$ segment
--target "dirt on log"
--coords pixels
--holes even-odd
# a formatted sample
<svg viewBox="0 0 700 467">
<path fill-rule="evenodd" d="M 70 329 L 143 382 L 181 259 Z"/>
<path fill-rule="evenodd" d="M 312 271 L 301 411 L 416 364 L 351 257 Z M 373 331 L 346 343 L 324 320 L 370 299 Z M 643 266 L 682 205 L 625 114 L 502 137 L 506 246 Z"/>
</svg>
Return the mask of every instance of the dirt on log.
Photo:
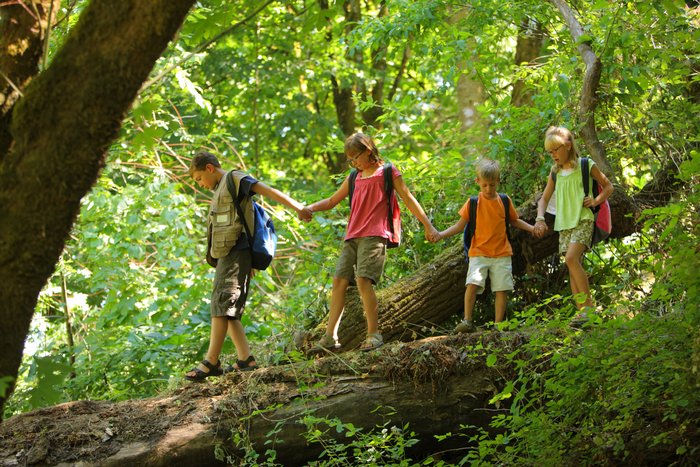
<svg viewBox="0 0 700 467">
<path fill-rule="evenodd" d="M 304 435 L 310 429 L 302 422 L 308 415 L 350 423 L 366 432 L 375 429 L 405 429 L 420 440 L 409 452 L 414 457 L 454 448 L 460 457 L 466 454 L 467 437 L 455 435 L 437 444 L 433 435 L 458 432 L 460 424 L 487 427 L 492 415 L 503 412 L 488 404 L 500 385 L 504 369 L 485 366 L 485 351 L 477 355 L 467 349 L 478 343 L 508 352 L 520 347 L 527 338 L 525 333 L 488 333 L 436 337 L 407 344 L 393 343 L 371 353 L 344 353 L 210 379 L 204 383 L 186 383 L 162 397 L 116 403 L 87 401 L 72 402 L 12 417 L 0 424 L 0 465 L 163 466 L 193 466 L 239 464 L 251 450 L 263 455 L 268 448 L 276 450 L 276 461 L 284 465 L 301 465 L 317 458 L 325 446 L 308 442 Z M 347 434 L 318 421 L 313 427 L 325 432 L 325 442 L 348 442 Z M 244 441 L 237 446 L 232 440 L 238 435 Z"/>
</svg>

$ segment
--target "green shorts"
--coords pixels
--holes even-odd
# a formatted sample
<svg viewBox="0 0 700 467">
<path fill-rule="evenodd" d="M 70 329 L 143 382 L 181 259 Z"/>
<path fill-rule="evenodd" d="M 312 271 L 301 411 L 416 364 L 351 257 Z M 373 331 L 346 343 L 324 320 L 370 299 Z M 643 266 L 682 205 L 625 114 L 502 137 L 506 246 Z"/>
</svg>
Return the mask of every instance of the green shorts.
<svg viewBox="0 0 700 467">
<path fill-rule="evenodd" d="M 568 250 L 569 244 L 574 243 L 584 244 L 590 250 L 593 231 L 594 221 L 589 219 L 584 219 L 579 221 L 579 223 L 575 228 L 563 230 L 559 232 L 559 251 L 563 256 Z"/>
<path fill-rule="evenodd" d="M 225 317 L 232 319 L 240 320 L 246 302 L 250 279 L 251 265 L 251 252 L 248 248 L 241 250 L 233 250 L 225 257 L 219 259 L 216 268 L 210 304 L 212 317 Z"/>
<path fill-rule="evenodd" d="M 370 279 L 375 284 L 378 282 L 382 274 L 386 257 L 386 248 L 387 238 L 376 237 L 364 237 L 347 240 L 345 242 L 336 266 L 335 276 L 346 279 L 353 283 L 355 277 L 366 278 Z"/>
</svg>

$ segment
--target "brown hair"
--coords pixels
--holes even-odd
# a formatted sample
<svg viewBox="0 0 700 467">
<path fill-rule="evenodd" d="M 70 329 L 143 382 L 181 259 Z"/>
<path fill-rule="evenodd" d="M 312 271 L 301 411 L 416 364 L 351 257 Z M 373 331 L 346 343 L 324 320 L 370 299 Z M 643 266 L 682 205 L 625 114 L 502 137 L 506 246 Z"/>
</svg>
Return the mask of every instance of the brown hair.
<svg viewBox="0 0 700 467">
<path fill-rule="evenodd" d="M 220 163 L 215 155 L 209 152 L 203 150 L 196 153 L 194 157 L 192 158 L 189 170 L 189 174 L 192 175 L 194 171 L 200 171 L 204 170 L 208 164 L 212 164 L 215 167 L 219 168 L 221 167 Z"/>
<path fill-rule="evenodd" d="M 363 152 L 366 150 L 370 150 L 370 161 L 377 163 L 384 163 L 375 144 L 371 137 L 363 133 L 358 132 L 350 136 L 345 140 L 344 147 L 345 154 L 347 155 L 351 152 L 355 153 L 355 154 Z"/>
</svg>

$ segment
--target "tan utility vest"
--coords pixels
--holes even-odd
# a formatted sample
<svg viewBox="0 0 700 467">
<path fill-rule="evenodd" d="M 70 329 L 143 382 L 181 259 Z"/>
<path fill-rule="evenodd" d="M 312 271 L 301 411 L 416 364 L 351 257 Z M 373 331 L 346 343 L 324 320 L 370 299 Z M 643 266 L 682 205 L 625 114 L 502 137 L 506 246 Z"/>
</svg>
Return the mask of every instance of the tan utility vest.
<svg viewBox="0 0 700 467">
<path fill-rule="evenodd" d="M 237 242 L 241 233 L 244 229 L 239 217 L 231 194 L 227 185 L 228 172 L 219 182 L 215 190 L 208 216 L 208 236 L 211 240 L 210 249 L 210 256 L 216 259 L 222 258 L 228 255 L 232 248 Z M 242 210 L 246 218 L 248 226 L 252 233 L 253 225 L 253 212 L 251 198 L 246 196 L 240 201 Z M 233 171 L 233 179 L 237 194 L 240 189 L 240 180 L 248 175 L 238 171 Z"/>
</svg>

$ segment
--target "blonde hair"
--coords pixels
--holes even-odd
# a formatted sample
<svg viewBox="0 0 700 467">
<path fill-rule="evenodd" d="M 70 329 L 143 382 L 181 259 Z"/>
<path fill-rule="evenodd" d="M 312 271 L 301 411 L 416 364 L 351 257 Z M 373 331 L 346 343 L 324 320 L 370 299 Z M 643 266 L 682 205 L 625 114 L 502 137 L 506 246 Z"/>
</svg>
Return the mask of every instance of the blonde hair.
<svg viewBox="0 0 700 467">
<path fill-rule="evenodd" d="M 497 161 L 489 159 L 482 159 L 477 162 L 476 171 L 477 177 L 486 181 L 495 181 L 500 180 L 500 167 Z"/>
<path fill-rule="evenodd" d="M 379 151 L 371 137 L 363 133 L 358 132 L 348 137 L 345 141 L 344 146 L 344 150 L 347 156 L 349 152 L 360 153 L 370 149 L 370 161 L 374 163 L 382 163 L 384 162 L 379 153 Z"/>
<path fill-rule="evenodd" d="M 550 150 L 555 147 L 570 142 L 571 144 L 568 156 L 573 168 L 575 169 L 579 162 L 579 154 L 573 135 L 569 129 L 559 126 L 551 126 L 546 131 L 544 144 L 545 150 Z M 560 170 L 560 167 L 554 164 L 551 170 L 556 173 Z"/>
</svg>

